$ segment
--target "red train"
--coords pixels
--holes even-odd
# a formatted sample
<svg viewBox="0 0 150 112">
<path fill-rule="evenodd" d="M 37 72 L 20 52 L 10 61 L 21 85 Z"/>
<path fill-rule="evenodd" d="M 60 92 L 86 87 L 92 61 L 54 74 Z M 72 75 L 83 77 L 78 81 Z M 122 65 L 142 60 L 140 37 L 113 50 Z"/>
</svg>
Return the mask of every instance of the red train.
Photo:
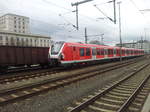
<svg viewBox="0 0 150 112">
<path fill-rule="evenodd" d="M 118 47 L 105 46 L 99 45 L 85 44 L 75 43 L 71 43 L 57 42 L 51 47 L 35 47 L 15 46 L 0 46 L 0 71 L 5 71 L 8 67 L 13 66 L 19 66 L 30 65 L 39 64 L 43 66 L 54 65 L 54 66 L 61 65 L 66 65 L 84 63 L 93 63 L 98 62 L 103 60 L 118 59 L 119 59 L 120 55 L 120 48 Z M 138 56 L 144 55 L 144 50 L 139 49 L 123 48 L 122 49 L 122 53 L 121 53 L 123 58 L 133 57 Z"/>
<path fill-rule="evenodd" d="M 90 63 L 95 61 L 97 62 L 103 60 L 118 59 L 120 58 L 120 54 L 122 54 L 122 58 L 126 58 L 138 56 L 144 55 L 144 50 L 140 49 L 126 48 L 122 48 L 120 53 L 120 47 L 116 47 L 100 45 L 87 44 L 73 43 L 64 43 L 58 42 L 60 43 L 54 43 L 56 44 L 51 47 L 51 51 L 50 58 L 52 63 L 53 61 L 53 64 L 69 64 L 86 63 Z"/>
</svg>

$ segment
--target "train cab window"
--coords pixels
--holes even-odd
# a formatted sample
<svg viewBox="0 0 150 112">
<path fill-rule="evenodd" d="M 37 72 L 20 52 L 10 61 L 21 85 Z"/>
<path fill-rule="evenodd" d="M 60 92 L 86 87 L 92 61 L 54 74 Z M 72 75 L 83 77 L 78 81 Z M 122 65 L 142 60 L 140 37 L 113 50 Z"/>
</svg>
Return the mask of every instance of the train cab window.
<svg viewBox="0 0 150 112">
<path fill-rule="evenodd" d="M 80 48 L 80 56 L 84 56 L 84 48 Z"/>
<path fill-rule="evenodd" d="M 90 56 L 91 52 L 90 54 L 90 48 L 86 48 L 86 56 Z"/>
<path fill-rule="evenodd" d="M 64 43 L 65 42 L 56 42 L 51 48 L 51 54 L 56 55 L 58 54 L 62 47 Z"/>
</svg>

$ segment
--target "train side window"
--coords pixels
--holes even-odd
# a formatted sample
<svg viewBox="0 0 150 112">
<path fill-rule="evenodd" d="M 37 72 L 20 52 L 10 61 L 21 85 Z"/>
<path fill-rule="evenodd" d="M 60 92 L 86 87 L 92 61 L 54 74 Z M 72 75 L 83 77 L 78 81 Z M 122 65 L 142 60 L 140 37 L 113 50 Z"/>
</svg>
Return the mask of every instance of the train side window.
<svg viewBox="0 0 150 112">
<path fill-rule="evenodd" d="M 84 48 L 80 48 L 80 56 L 84 56 Z"/>
<path fill-rule="evenodd" d="M 90 56 L 91 52 L 90 54 L 90 48 L 86 48 L 86 56 Z"/>
</svg>

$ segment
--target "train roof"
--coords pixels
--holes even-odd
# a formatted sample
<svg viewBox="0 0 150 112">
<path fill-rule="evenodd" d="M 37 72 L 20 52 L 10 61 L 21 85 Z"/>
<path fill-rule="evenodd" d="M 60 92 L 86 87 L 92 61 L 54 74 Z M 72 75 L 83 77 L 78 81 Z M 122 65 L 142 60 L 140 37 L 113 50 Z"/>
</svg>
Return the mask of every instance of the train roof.
<svg viewBox="0 0 150 112">
<path fill-rule="evenodd" d="M 90 47 L 97 47 L 110 48 L 119 48 L 121 47 L 113 46 L 102 45 L 88 44 L 76 43 L 70 42 L 66 42 L 64 43 L 70 46 L 77 46 Z M 128 48 L 122 47 L 122 49 L 135 50 L 134 48 Z M 143 49 L 135 49 L 138 50 L 143 51 Z"/>
</svg>

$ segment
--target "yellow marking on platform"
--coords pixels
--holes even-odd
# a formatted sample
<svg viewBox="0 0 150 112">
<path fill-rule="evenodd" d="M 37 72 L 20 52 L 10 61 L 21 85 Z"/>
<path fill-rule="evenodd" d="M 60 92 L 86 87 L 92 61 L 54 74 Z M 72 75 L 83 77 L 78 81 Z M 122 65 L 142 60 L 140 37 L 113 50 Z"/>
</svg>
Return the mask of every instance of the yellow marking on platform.
<svg viewBox="0 0 150 112">
<path fill-rule="evenodd" d="M 116 111 L 105 109 L 100 108 L 90 105 L 89 108 L 95 111 L 99 111 L 102 112 L 100 111 L 105 112 L 114 112 Z"/>
<path fill-rule="evenodd" d="M 18 95 L 12 94 L 10 95 L 15 98 L 19 96 Z"/>
<path fill-rule="evenodd" d="M 103 98 L 100 99 L 107 101 L 115 103 L 123 103 L 123 101 L 115 100 L 110 99 L 106 98 L 101 97 Z"/>
<path fill-rule="evenodd" d="M 0 101 L 5 101 L 6 99 L 0 97 Z"/>
<path fill-rule="evenodd" d="M 107 96 L 120 99 L 127 99 L 127 97 L 119 96 L 114 95 L 110 94 L 105 95 Z"/>
<path fill-rule="evenodd" d="M 126 97 L 131 95 L 128 93 L 120 93 L 112 91 L 108 93 L 110 93 L 111 94 L 123 96 L 127 96 Z"/>
<path fill-rule="evenodd" d="M 112 104 L 105 103 L 98 101 L 93 102 L 100 105 L 102 105 L 107 106 L 115 108 L 119 108 L 120 106 Z"/>
<path fill-rule="evenodd" d="M 39 91 L 41 89 L 34 88 L 31 90 Z"/>
<path fill-rule="evenodd" d="M 29 94 L 31 93 L 27 91 L 23 91 L 23 93 L 28 94 Z"/>
<path fill-rule="evenodd" d="M 129 106 L 129 110 L 132 112 L 135 111 L 139 111 L 139 109 L 138 108 L 130 107 Z"/>
</svg>

